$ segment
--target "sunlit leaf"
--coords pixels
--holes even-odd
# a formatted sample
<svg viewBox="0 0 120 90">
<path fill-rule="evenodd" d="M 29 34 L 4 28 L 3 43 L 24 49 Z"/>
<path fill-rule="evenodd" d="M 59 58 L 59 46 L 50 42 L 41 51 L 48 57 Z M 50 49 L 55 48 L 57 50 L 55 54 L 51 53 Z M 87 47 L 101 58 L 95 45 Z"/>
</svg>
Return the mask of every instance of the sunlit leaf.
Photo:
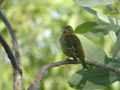
<svg viewBox="0 0 120 90">
<path fill-rule="evenodd" d="M 113 40 L 116 42 L 117 38 L 117 37 L 115 33 L 116 32 L 111 31 L 109 32 Z"/>
<path fill-rule="evenodd" d="M 85 54 L 86 61 L 87 60 L 92 61 L 96 61 L 102 63 L 104 63 L 105 53 L 106 52 L 102 51 L 104 50 L 99 47 L 94 43 L 87 38 L 83 36 L 79 35 L 81 41 Z"/>
<path fill-rule="evenodd" d="M 97 6 L 102 6 L 114 3 L 120 0 L 72 0 L 78 5 L 84 7 Z"/>
<path fill-rule="evenodd" d="M 120 50 L 120 32 L 119 32 L 116 43 L 115 44 L 113 52 L 113 58 L 115 58 L 115 57 Z"/>
<path fill-rule="evenodd" d="M 120 19 L 116 18 L 111 18 L 113 17 L 108 16 L 96 11 L 96 10 L 93 9 L 89 7 L 82 7 L 83 9 L 90 13 L 94 15 L 101 20 L 107 23 L 109 23 L 113 22 L 115 26 L 116 24 L 117 26 L 120 25 Z"/>
</svg>

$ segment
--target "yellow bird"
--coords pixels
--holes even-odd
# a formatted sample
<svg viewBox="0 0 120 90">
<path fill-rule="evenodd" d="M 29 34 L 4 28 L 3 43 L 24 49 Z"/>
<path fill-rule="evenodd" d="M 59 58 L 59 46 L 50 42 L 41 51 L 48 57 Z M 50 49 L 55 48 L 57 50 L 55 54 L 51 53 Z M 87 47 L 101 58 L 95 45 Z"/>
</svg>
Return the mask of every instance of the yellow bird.
<svg viewBox="0 0 120 90">
<path fill-rule="evenodd" d="M 66 56 L 71 57 L 75 60 L 79 59 L 80 60 L 82 64 L 84 69 L 86 68 L 87 70 L 88 68 L 85 62 L 85 61 L 84 57 L 85 58 L 84 52 L 80 41 L 78 37 L 74 34 L 73 28 L 70 26 L 68 25 L 64 27 L 64 30 L 62 36 L 61 35 L 59 42 L 60 40 L 60 44 L 63 51 Z"/>
</svg>

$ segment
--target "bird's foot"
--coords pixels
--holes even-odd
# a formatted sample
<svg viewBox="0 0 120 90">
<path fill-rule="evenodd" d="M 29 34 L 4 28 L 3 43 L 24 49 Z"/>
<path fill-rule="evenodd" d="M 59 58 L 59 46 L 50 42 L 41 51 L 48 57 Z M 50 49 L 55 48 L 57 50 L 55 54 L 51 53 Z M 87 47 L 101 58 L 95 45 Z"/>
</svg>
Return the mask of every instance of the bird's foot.
<svg viewBox="0 0 120 90">
<path fill-rule="evenodd" d="M 68 56 L 66 59 L 66 61 L 70 60 Z"/>
<path fill-rule="evenodd" d="M 78 61 L 77 58 L 73 58 L 74 61 Z"/>
</svg>

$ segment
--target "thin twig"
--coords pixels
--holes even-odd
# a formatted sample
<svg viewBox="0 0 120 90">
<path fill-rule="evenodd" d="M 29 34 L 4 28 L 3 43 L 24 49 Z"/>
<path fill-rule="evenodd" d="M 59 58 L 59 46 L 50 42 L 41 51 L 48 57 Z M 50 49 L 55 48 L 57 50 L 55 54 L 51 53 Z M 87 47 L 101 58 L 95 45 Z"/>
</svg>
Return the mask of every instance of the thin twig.
<svg viewBox="0 0 120 90">
<path fill-rule="evenodd" d="M 12 40 L 12 42 L 15 54 L 15 59 L 17 63 L 17 64 L 21 70 L 22 72 L 22 65 L 20 55 L 19 47 L 15 33 L 12 27 L 8 21 L 2 13 L 0 10 L 0 18 L 6 26 L 11 36 Z M 17 69 L 14 69 L 13 76 L 13 86 L 14 90 L 22 90 L 22 73 L 21 75 Z"/>
<path fill-rule="evenodd" d="M 73 64 L 80 64 L 81 62 L 80 61 L 70 60 L 64 60 L 66 61 L 61 61 L 49 64 L 46 65 L 41 68 L 40 67 L 40 71 L 36 77 L 32 84 L 27 90 L 35 90 L 35 89 L 40 81 L 42 79 L 45 72 L 47 70 L 51 68 L 61 66 L 59 65 Z M 115 68 L 109 65 L 97 63 L 97 62 L 86 61 L 86 64 L 93 66 L 99 67 L 102 68 L 113 71 L 114 72 L 118 74 L 120 74 L 120 69 L 119 68 Z"/>
<path fill-rule="evenodd" d="M 19 74 L 22 74 L 22 72 L 18 65 L 17 64 L 14 56 L 9 46 L 3 37 L 0 35 L 0 42 L 4 48 L 4 49 L 6 52 L 8 56 L 8 58 L 9 58 L 12 65 L 14 69 L 19 69 L 17 70 L 21 73 Z"/>
</svg>

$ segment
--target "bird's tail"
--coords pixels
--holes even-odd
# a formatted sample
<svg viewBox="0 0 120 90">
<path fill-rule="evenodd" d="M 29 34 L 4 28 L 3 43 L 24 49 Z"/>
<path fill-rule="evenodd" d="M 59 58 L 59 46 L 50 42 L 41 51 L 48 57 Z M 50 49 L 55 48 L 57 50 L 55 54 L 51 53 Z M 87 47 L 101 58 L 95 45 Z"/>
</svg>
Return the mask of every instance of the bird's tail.
<svg viewBox="0 0 120 90">
<path fill-rule="evenodd" d="M 87 64 L 86 66 L 85 60 L 81 60 L 81 61 L 83 68 L 84 69 L 88 69 Z"/>
</svg>

